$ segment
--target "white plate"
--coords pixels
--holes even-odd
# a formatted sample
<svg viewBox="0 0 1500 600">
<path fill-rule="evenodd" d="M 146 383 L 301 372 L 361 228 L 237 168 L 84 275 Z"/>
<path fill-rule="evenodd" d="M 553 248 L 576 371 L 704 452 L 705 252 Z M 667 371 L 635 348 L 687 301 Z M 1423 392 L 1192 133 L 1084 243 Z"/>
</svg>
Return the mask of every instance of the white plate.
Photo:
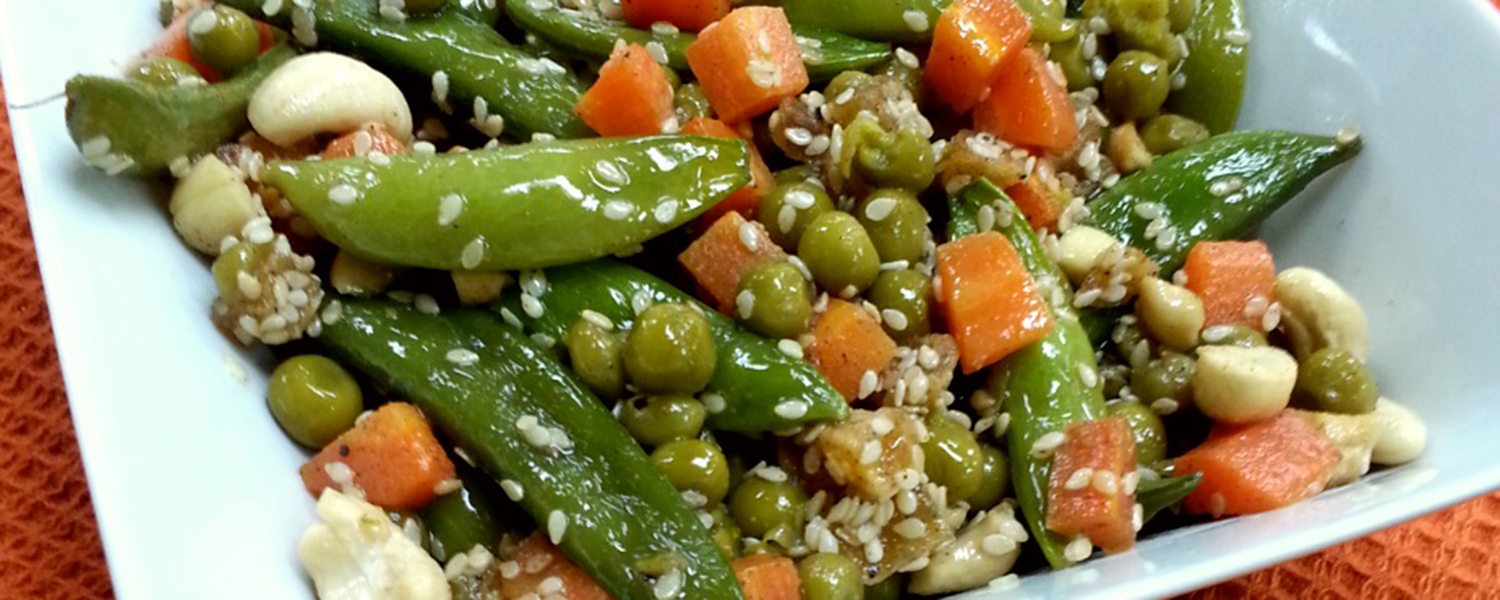
<svg viewBox="0 0 1500 600">
<path fill-rule="evenodd" d="M 1500 290 L 1495 168 L 1499 159 L 1500 15 L 1484 0 L 1350 2 L 1346 0 L 1249 0 L 1253 40 L 1248 100 L 1240 126 L 1328 132 L 1357 123 L 1366 136 L 1363 156 L 1316 184 L 1264 229 L 1281 266 L 1314 265 L 1334 275 L 1364 303 L 1373 325 L 1373 367 L 1386 393 L 1412 407 L 1429 422 L 1429 453 L 1415 464 L 1378 474 L 1287 510 L 1180 530 L 1145 541 L 1136 552 L 1025 580 L 1020 590 L 1006 594 L 976 591 L 965 598 L 1159 596 L 1184 591 L 1304 554 L 1500 487 L 1500 383 L 1493 376 Z M 180 598 L 309 598 L 310 589 L 296 564 L 293 545 L 312 512 L 295 470 L 305 456 L 283 438 L 263 405 L 265 355 L 237 350 L 211 326 L 206 314 L 214 291 L 205 263 L 180 244 L 144 185 L 86 169 L 65 132 L 61 101 L 11 111 L 13 130 L 61 361 L 115 591 L 124 600 Z M 9 101 L 16 106 L 59 94 L 66 79 L 77 72 L 112 73 L 159 32 L 149 0 L 0 1 L 0 62 Z"/>
</svg>

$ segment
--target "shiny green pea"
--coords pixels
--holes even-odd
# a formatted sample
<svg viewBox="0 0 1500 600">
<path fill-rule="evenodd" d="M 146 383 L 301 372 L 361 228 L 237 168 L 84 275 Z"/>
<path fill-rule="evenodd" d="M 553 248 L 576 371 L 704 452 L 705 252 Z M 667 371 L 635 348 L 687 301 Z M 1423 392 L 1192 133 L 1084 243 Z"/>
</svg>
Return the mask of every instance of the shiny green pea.
<svg viewBox="0 0 1500 600">
<path fill-rule="evenodd" d="M 711 106 L 701 87 L 694 82 L 677 87 L 674 96 L 674 105 L 679 122 L 684 124 L 693 119 L 711 117 L 713 113 Z M 674 71 L 670 69 L 665 70 L 670 73 Z"/>
<path fill-rule="evenodd" d="M 364 408 L 361 390 L 354 378 L 338 363 L 326 357 L 314 355 L 302 355 L 283 361 L 272 373 L 267 392 L 267 402 L 273 416 L 286 433 L 297 442 L 309 447 L 321 448 L 352 427 Z"/>
<path fill-rule="evenodd" d="M 809 224 L 819 216 L 835 210 L 834 203 L 823 188 L 810 182 L 807 177 L 794 178 L 789 176 L 790 182 L 781 181 L 759 200 L 756 218 L 764 227 L 773 241 L 784 248 L 795 250 Z"/>
<path fill-rule="evenodd" d="M 846 213 L 834 211 L 819 216 L 810 223 L 798 244 L 797 253 L 819 286 L 836 295 L 844 295 L 848 289 L 858 292 L 868 288 L 879 274 L 880 264 L 878 253 L 867 232 L 855 217 Z"/>
<path fill-rule="evenodd" d="M 1170 76 L 1167 62 L 1153 54 L 1137 50 L 1121 52 L 1110 64 L 1106 72 L 1103 84 L 1103 97 L 1106 103 L 1119 119 L 1129 121 L 1149 118 L 1158 114 L 1170 91 Z"/>
<path fill-rule="evenodd" d="M 127 76 L 130 79 L 153 85 L 166 86 L 182 85 L 186 82 L 192 82 L 205 83 L 197 71 L 189 64 L 178 59 L 167 57 L 157 57 L 139 64 L 130 70 Z"/>
<path fill-rule="evenodd" d="M 1131 362 L 1137 346 L 1142 342 L 1146 342 L 1148 359 L 1157 346 L 1143 331 L 1137 322 L 1126 323 L 1122 322 L 1117 325 L 1111 336 L 1118 357 L 1127 364 Z"/>
<path fill-rule="evenodd" d="M 940 415 L 927 422 L 928 439 L 922 444 L 925 458 L 925 472 L 934 482 L 947 488 L 949 500 L 956 502 L 968 499 L 979 490 L 983 482 L 983 459 L 980 447 L 972 432 L 955 421 Z"/>
<path fill-rule="evenodd" d="M 1244 325 L 1223 325 L 1211 327 L 1205 330 L 1203 338 L 1203 344 L 1214 345 L 1249 347 L 1262 347 L 1268 344 L 1266 338 L 1259 331 Z"/>
<path fill-rule="evenodd" d="M 1095 82 L 1089 59 L 1085 58 L 1082 49 L 1082 36 L 1075 36 L 1067 40 L 1050 44 L 1049 59 L 1058 64 L 1062 71 L 1070 92 L 1077 91 L 1094 86 Z"/>
<path fill-rule="evenodd" d="M 442 9 L 446 4 L 448 0 L 405 0 L 404 5 L 405 12 L 412 14 L 423 14 L 434 13 Z"/>
<path fill-rule="evenodd" d="M 1076 21 L 1066 19 L 1067 0 L 1017 0 L 1016 4 L 1026 13 L 1030 20 L 1033 40 L 1048 43 L 1058 43 L 1078 36 Z"/>
<path fill-rule="evenodd" d="M 1130 385 L 1133 393 L 1144 403 L 1149 404 L 1159 399 L 1166 398 L 1176 401 L 1181 406 L 1186 406 L 1191 403 L 1192 397 L 1191 383 L 1196 364 L 1194 359 L 1182 354 L 1168 352 L 1158 359 L 1153 360 L 1132 372 Z"/>
<path fill-rule="evenodd" d="M 729 503 L 731 513 L 744 535 L 758 538 L 763 537 L 779 528 L 801 529 L 803 508 L 806 500 L 804 492 L 793 481 L 772 482 L 757 476 L 746 477 L 731 495 Z"/>
<path fill-rule="evenodd" d="M 244 12 L 222 5 L 215 5 L 197 10 L 188 17 L 186 23 L 187 36 L 192 56 L 197 60 L 221 73 L 232 74 L 253 62 L 259 53 L 261 37 L 253 21 Z"/>
<path fill-rule="evenodd" d="M 1311 354 L 1300 363 L 1292 400 L 1293 406 L 1309 410 L 1346 414 L 1365 414 L 1374 410 L 1379 392 L 1373 377 L 1363 363 L 1346 350 L 1331 348 L 1324 348 Z"/>
<path fill-rule="evenodd" d="M 904 316 L 904 322 L 894 321 L 889 318 L 882 319 L 884 328 L 894 339 L 901 340 L 927 335 L 931 330 L 930 310 L 931 302 L 931 278 L 916 269 L 883 270 L 867 292 L 866 298 L 885 314 L 885 310 L 894 310 Z M 904 325 L 897 329 L 896 324 Z"/>
<path fill-rule="evenodd" d="M 1145 404 L 1138 402 L 1119 401 L 1107 405 L 1108 416 L 1121 416 L 1129 423 L 1135 442 L 1135 453 L 1137 464 L 1149 465 L 1166 458 L 1166 431 L 1162 419 Z"/>
<path fill-rule="evenodd" d="M 689 305 L 676 303 L 659 303 L 648 308 L 639 315 L 624 344 L 623 359 L 626 372 L 638 391 L 651 394 L 693 394 L 703 389 L 711 378 L 715 369 L 716 355 L 711 331 L 705 317 Z"/>
<path fill-rule="evenodd" d="M 1156 155 L 1166 154 L 1207 139 L 1211 134 L 1205 126 L 1189 118 L 1173 114 L 1162 114 L 1148 120 L 1140 130 L 1140 137 L 1147 149 Z"/>
<path fill-rule="evenodd" d="M 978 489 L 969 499 L 971 509 L 984 510 L 997 506 L 1009 493 L 1010 471 L 1007 457 L 1001 449 L 987 444 L 981 444 L 981 483 Z"/>
<path fill-rule="evenodd" d="M 748 316 L 740 315 L 751 330 L 767 337 L 793 339 L 809 330 L 813 312 L 810 285 L 797 268 L 788 263 L 778 262 L 758 265 L 745 274 L 740 281 L 739 294 L 747 294 L 754 300 Z"/>
<path fill-rule="evenodd" d="M 866 586 L 864 600 L 901 600 L 905 586 L 905 578 L 904 574 L 896 573 L 879 583 Z"/>
<path fill-rule="evenodd" d="M 881 260 L 885 262 L 903 261 L 914 264 L 921 260 L 925 247 L 930 235 L 927 225 L 929 218 L 925 209 L 913 193 L 897 188 L 878 189 L 869 195 L 857 207 L 854 214 L 868 234 Z"/>
<path fill-rule="evenodd" d="M 803 182 L 807 182 L 818 179 L 818 174 L 812 167 L 805 164 L 798 165 L 773 173 L 774 182 L 778 185 L 782 185 Z M 820 186 L 818 189 L 823 190 Z"/>
<path fill-rule="evenodd" d="M 917 131 L 910 129 L 898 131 L 894 133 L 884 132 L 873 119 L 857 119 L 851 128 L 845 131 L 844 144 L 853 144 L 855 174 L 867 185 L 873 187 L 898 188 L 916 192 L 922 191 L 931 185 L 936 173 L 931 143 Z M 873 132 L 865 128 L 859 128 L 863 124 L 874 127 Z"/>
<path fill-rule="evenodd" d="M 830 101 L 838 98 L 851 88 L 856 90 L 869 79 L 872 75 L 859 71 L 850 70 L 839 74 L 828 83 L 823 92 L 824 96 Z"/>
<path fill-rule="evenodd" d="M 694 439 L 670 442 L 656 449 L 650 456 L 653 463 L 666 477 L 679 492 L 696 491 L 707 499 L 706 508 L 716 507 L 723 499 L 729 490 L 729 469 L 724 456 L 717 446 L 709 442 Z"/>
<path fill-rule="evenodd" d="M 622 342 L 610 331 L 586 319 L 579 318 L 566 332 L 563 339 L 572 369 L 596 395 L 608 401 L 622 397 L 625 391 L 625 370 L 622 358 Z"/>
<path fill-rule="evenodd" d="M 647 447 L 657 447 L 671 442 L 690 439 L 697 437 L 707 416 L 705 407 L 693 398 L 679 395 L 638 397 L 624 402 L 621 406 L 619 420 L 638 442 Z"/>
<path fill-rule="evenodd" d="M 1198 9 L 1199 0 L 1169 0 L 1168 17 L 1170 29 L 1173 33 L 1180 33 L 1186 30 L 1191 24 Z"/>
<path fill-rule="evenodd" d="M 859 567 L 853 560 L 838 553 L 817 553 L 802 559 L 798 565 L 799 578 L 802 584 L 802 600 L 864 600 L 864 590 Z"/>
<path fill-rule="evenodd" d="M 214 261 L 211 268 L 220 297 L 231 303 L 242 300 L 238 282 L 240 273 L 245 273 L 255 277 L 263 267 L 272 250 L 272 244 L 258 244 L 247 241 L 242 241 L 219 255 Z"/>
</svg>

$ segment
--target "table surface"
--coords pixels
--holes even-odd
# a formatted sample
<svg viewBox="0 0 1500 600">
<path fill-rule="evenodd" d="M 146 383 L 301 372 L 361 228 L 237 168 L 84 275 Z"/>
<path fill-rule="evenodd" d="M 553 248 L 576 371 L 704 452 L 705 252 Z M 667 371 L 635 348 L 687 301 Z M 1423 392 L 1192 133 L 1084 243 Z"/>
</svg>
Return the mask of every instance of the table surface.
<svg viewBox="0 0 1500 600">
<path fill-rule="evenodd" d="M 60 373 L 16 164 L 3 89 L 0 89 L 0 598 L 91 599 L 113 597 Z M 1328 598 L 1332 599 L 1461 598 L 1500 597 L 1500 554 L 1491 550 L 1500 535 L 1500 493 L 1484 496 L 1424 518 L 1189 594 L 1186 598 Z"/>
</svg>

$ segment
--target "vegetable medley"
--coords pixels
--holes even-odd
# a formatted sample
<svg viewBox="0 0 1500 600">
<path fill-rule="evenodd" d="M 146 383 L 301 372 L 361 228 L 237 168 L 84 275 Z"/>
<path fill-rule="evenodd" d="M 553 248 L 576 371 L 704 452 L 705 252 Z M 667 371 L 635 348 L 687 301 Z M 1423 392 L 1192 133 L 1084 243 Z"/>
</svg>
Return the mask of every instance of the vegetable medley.
<svg viewBox="0 0 1500 600">
<path fill-rule="evenodd" d="M 291 440 L 315 452 L 299 472 L 319 516 L 296 549 L 321 599 L 875 599 L 1016 586 L 1018 572 L 1130 551 L 1141 533 L 1284 507 L 1422 453 L 1426 429 L 1412 411 L 1383 396 L 1369 367 L 1369 324 L 1358 303 L 1330 277 L 1308 266 L 1279 269 L 1269 247 L 1247 235 L 1318 176 L 1357 155 L 1361 141 L 1351 128 L 1330 137 L 1278 131 L 1234 131 L 1250 41 L 1240 0 L 783 0 L 767 5 L 705 0 L 162 0 L 163 36 L 120 79 L 79 75 L 68 84 L 67 127 L 88 164 L 110 173 L 174 180 L 168 211 L 184 243 L 213 260 L 213 322 L 241 345 L 268 345 L 284 359 L 270 376 L 267 406 Z"/>
</svg>

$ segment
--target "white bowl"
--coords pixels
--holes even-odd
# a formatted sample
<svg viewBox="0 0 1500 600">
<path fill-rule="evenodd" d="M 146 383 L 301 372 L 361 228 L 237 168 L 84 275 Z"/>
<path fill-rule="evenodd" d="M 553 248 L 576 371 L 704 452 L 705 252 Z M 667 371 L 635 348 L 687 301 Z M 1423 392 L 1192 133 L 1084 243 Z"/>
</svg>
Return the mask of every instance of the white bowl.
<svg viewBox="0 0 1500 600">
<path fill-rule="evenodd" d="M 1484 0 L 1350 2 L 1346 0 L 1249 0 L 1252 67 L 1241 128 L 1277 128 L 1327 133 L 1357 123 L 1366 138 L 1360 158 L 1322 179 L 1263 228 L 1281 266 L 1312 265 L 1331 273 L 1363 302 L 1373 325 L 1373 367 L 1385 392 L 1423 415 L 1431 431 L 1428 453 L 1415 464 L 1377 474 L 1289 509 L 1173 531 L 1144 541 L 1135 552 L 1024 580 L 1019 591 L 974 591 L 963 598 L 1158 596 L 1186 591 L 1325 547 L 1500 487 L 1500 385 L 1494 377 L 1500 250 L 1495 230 L 1500 214 L 1493 178 L 1499 160 L 1500 14 Z M 312 593 L 293 556 L 295 541 L 313 516 L 296 472 L 305 456 L 282 436 L 263 404 L 267 354 L 236 349 L 207 319 L 214 288 L 204 262 L 179 243 L 146 186 L 86 168 L 65 132 L 61 100 L 10 113 L 61 362 L 115 591 L 121 599 L 208 598 L 309 598 Z M 113 74 L 158 32 L 154 3 L 143 0 L 0 1 L 0 59 L 8 100 L 15 107 L 57 96 L 67 78 L 78 72 Z"/>
</svg>

